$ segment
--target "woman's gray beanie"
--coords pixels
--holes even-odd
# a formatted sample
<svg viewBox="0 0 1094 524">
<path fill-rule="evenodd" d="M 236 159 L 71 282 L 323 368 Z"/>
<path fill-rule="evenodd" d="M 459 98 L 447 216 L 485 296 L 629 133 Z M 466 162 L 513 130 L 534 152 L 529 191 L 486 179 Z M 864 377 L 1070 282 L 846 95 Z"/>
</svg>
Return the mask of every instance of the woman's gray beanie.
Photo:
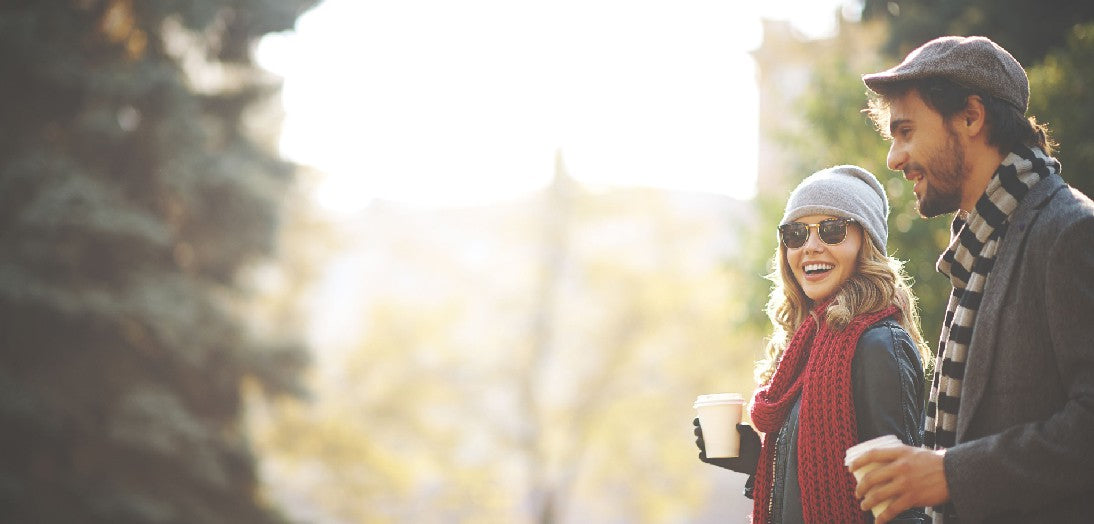
<svg viewBox="0 0 1094 524">
<path fill-rule="evenodd" d="M 851 165 L 840 165 L 821 170 L 804 179 L 790 194 L 781 225 L 809 215 L 828 215 L 853 219 L 862 226 L 882 253 L 886 253 L 888 229 L 887 222 L 889 208 L 885 190 L 875 176 L 860 167 Z"/>
</svg>

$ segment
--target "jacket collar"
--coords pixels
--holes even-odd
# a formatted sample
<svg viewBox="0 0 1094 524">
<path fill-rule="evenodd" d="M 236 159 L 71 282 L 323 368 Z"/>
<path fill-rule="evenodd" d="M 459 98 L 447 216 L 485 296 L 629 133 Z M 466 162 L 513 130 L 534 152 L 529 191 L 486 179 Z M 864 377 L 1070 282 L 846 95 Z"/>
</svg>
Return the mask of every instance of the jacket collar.
<svg viewBox="0 0 1094 524">
<path fill-rule="evenodd" d="M 972 420 L 990 379 L 999 330 L 1000 310 L 1011 287 L 1008 285 L 1018 264 L 1021 249 L 1041 211 L 1058 191 L 1067 187 L 1060 175 L 1054 174 L 1036 184 L 1022 201 L 1010 219 L 1007 230 L 985 289 L 977 316 L 969 348 L 959 407 L 956 441 L 960 443 Z"/>
</svg>

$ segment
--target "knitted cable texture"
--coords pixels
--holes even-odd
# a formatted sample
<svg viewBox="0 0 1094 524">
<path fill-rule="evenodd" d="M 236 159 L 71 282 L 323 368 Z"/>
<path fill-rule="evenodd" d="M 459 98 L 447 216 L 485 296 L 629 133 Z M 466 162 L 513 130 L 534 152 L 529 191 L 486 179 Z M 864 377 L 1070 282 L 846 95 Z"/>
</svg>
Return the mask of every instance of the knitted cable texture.
<svg viewBox="0 0 1094 524">
<path fill-rule="evenodd" d="M 756 473 L 753 516 L 754 524 L 767 524 L 773 518 L 769 513 L 774 481 L 775 440 L 797 395 L 801 391 L 797 465 L 804 520 L 808 524 L 866 522 L 866 516 L 853 496 L 856 481 L 843 464 L 845 450 L 858 442 L 851 378 L 851 364 L 859 338 L 868 327 L 883 319 L 894 316 L 898 310 L 892 306 L 877 312 L 857 316 L 841 331 L 823 322 L 819 327 L 816 318 L 823 318 L 828 304 L 819 305 L 796 331 L 770 380 L 754 394 L 750 410 L 751 419 L 756 428 L 765 433 Z"/>
</svg>

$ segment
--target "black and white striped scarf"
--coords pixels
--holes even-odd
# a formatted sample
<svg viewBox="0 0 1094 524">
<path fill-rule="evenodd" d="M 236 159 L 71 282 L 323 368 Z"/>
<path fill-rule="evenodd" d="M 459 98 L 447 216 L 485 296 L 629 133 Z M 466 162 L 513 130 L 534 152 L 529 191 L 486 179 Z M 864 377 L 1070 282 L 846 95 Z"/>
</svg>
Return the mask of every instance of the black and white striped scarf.
<svg viewBox="0 0 1094 524">
<path fill-rule="evenodd" d="M 924 446 L 933 449 L 949 448 L 955 444 L 960 397 L 967 353 L 986 281 L 992 268 L 1010 216 L 1032 186 L 1042 179 L 1061 170 L 1058 161 L 1037 148 L 1029 149 L 1021 145 L 1003 160 L 974 209 L 963 218 L 960 212 L 951 223 L 951 242 L 937 262 L 937 270 L 950 278 L 953 288 L 948 303 L 941 334 L 925 424 Z M 952 508 L 936 508 L 931 513 L 936 524 L 943 522 L 943 513 L 952 513 Z"/>
</svg>

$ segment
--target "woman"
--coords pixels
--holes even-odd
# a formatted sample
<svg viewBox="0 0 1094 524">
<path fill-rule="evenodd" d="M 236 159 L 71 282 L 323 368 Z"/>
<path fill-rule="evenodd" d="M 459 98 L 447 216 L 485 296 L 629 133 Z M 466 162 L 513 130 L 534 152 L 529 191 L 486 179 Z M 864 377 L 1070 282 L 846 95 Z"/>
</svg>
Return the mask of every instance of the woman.
<svg viewBox="0 0 1094 524">
<path fill-rule="evenodd" d="M 846 449 L 859 442 L 892 433 L 909 445 L 921 445 L 924 345 L 919 330 L 916 303 L 900 262 L 886 255 L 888 202 L 883 188 L 872 174 L 856 166 L 836 166 L 810 175 L 791 193 L 778 231 L 779 243 L 774 260 L 773 289 L 766 309 L 775 330 L 766 350 L 767 358 L 757 364 L 758 387 L 750 406 L 751 421 L 763 435 L 763 444 L 752 427 L 741 423 L 741 457 L 728 459 L 707 459 L 698 418 L 694 429 L 702 461 L 750 475 L 744 494 L 754 499 L 753 523 L 873 522 L 872 514 L 861 510 L 853 494 L 856 481 L 843 464 Z M 920 522 L 922 512 L 910 509 L 895 522 Z"/>
</svg>

